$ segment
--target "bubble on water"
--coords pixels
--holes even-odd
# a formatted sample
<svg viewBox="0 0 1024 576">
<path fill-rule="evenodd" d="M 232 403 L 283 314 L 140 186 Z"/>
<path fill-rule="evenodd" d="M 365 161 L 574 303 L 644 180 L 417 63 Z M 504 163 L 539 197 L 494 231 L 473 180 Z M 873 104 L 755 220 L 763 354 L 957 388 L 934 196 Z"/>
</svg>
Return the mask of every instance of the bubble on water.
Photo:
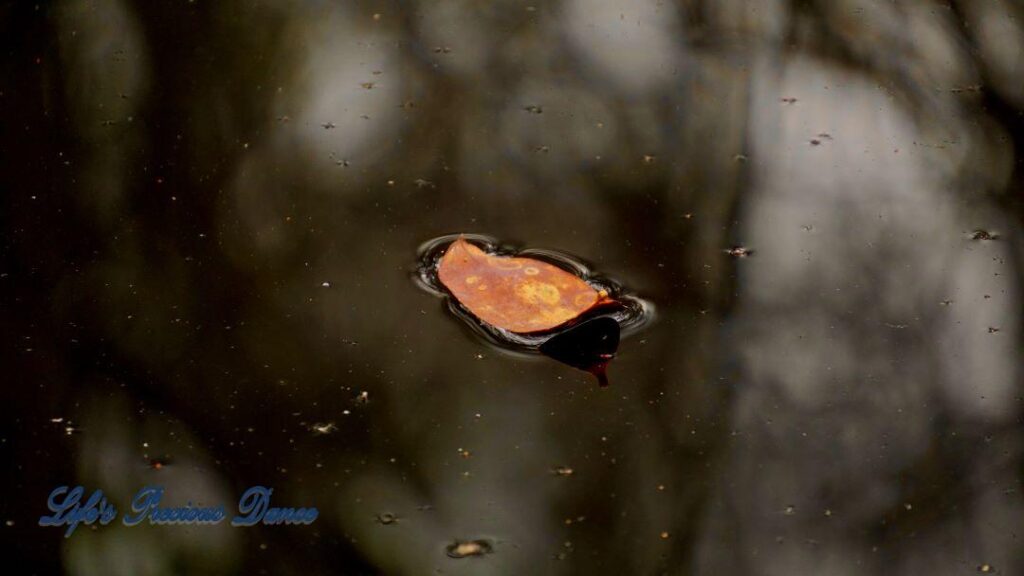
<svg viewBox="0 0 1024 576">
<path fill-rule="evenodd" d="M 984 563 L 977 567 L 977 571 L 983 573 L 990 573 L 995 572 L 993 568 L 990 564 Z"/>
<path fill-rule="evenodd" d="M 446 553 L 449 557 L 459 559 L 474 556 L 481 556 L 493 552 L 493 546 L 489 541 L 481 539 L 476 540 L 456 540 L 446 547 Z"/>
</svg>

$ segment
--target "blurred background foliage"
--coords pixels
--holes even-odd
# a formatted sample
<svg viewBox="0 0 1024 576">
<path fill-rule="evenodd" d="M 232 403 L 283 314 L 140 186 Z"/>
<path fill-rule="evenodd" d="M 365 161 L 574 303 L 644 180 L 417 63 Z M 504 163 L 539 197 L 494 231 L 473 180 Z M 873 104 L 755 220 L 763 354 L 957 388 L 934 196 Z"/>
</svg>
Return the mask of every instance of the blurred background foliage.
<svg viewBox="0 0 1024 576">
<path fill-rule="evenodd" d="M 1024 573 L 1020 283 L 1024 116 L 1024 4 L 1007 0 L 649 0 L 599 1 L 58 0 L 0 3 L 0 187 L 3 401 L 0 448 L 4 456 L 3 534 L 27 574 L 905 574 Z M 410 279 L 420 243 L 453 232 L 478 232 L 512 242 L 574 253 L 656 305 L 656 324 L 623 342 L 608 389 L 596 389 L 586 375 L 550 361 L 508 357 L 472 337 Z M 321 518 L 311 527 L 82 527 L 71 540 L 35 526 L 51 488 L 70 482 L 103 489 L 122 510 L 144 483 L 164 484 L 171 502 L 233 503 L 248 485 L 271 485 L 279 505 L 317 505 Z M 445 545 L 466 538 L 494 543 L 484 558 L 448 559 Z M 724 253 L 739 244 L 755 251 L 746 259 Z"/>
</svg>

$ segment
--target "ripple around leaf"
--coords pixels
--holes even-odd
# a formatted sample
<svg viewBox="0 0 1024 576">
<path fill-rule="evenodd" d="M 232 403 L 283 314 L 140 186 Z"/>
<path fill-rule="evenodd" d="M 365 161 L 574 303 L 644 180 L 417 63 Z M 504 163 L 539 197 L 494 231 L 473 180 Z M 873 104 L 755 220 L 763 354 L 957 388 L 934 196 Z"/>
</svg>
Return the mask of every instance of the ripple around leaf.
<svg viewBox="0 0 1024 576">
<path fill-rule="evenodd" d="M 654 306 L 650 302 L 630 293 L 620 282 L 594 273 L 591 267 L 581 259 L 563 252 L 546 249 L 521 249 L 516 246 L 504 243 L 491 236 L 476 234 L 448 234 L 423 243 L 418 250 L 418 260 L 413 279 L 421 288 L 435 295 L 446 299 L 448 309 L 474 334 L 498 349 L 514 353 L 538 353 L 541 345 L 553 337 L 588 320 L 598 317 L 607 317 L 615 320 L 619 325 L 623 337 L 629 337 L 649 325 L 655 318 Z M 449 246 L 460 236 L 492 255 L 532 258 L 554 265 L 582 279 L 597 291 L 603 290 L 618 302 L 617 306 L 599 308 L 581 315 L 567 324 L 545 332 L 522 334 L 496 327 L 480 321 L 451 295 L 441 282 L 438 275 L 438 264 Z"/>
</svg>

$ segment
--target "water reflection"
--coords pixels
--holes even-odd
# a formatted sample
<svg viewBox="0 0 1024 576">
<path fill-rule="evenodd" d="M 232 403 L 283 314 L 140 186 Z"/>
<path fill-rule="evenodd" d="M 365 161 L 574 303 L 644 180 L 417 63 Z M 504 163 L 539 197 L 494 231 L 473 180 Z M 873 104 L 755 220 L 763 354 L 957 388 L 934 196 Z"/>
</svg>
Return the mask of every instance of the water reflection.
<svg viewBox="0 0 1024 576">
<path fill-rule="evenodd" d="M 1023 9 L 1015 2 L 714 1 L 518 2 L 148 2 L 65 0 L 0 7 L 0 31 L 10 47 L 0 77 L 4 249 L 0 254 L 5 363 L 11 376 L 3 409 L 11 471 L 4 527 L 37 571 L 77 574 L 230 573 L 901 574 L 1024 573 L 1017 532 L 1022 524 L 1020 221 Z M 600 390 L 570 366 L 491 353 L 407 281 L 417 244 L 452 230 L 473 230 L 578 254 L 657 305 L 660 320 L 633 336 L 615 360 L 615 386 Z M 122 499 L 156 477 L 173 497 L 227 503 L 254 482 L 271 485 L 284 501 L 316 504 L 322 515 L 312 528 L 184 531 L 166 527 L 85 531 L 66 541 L 33 523 L 54 483 L 71 478 Z"/>
</svg>

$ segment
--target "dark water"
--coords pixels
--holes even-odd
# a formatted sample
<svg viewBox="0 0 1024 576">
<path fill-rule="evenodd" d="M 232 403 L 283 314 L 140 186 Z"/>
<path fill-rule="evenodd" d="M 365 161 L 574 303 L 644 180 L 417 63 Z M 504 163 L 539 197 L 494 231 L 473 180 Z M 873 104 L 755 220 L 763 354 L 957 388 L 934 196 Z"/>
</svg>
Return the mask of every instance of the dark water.
<svg viewBox="0 0 1024 576">
<path fill-rule="evenodd" d="M 1024 11 L 1018 3 L 956 2 L 0 2 L 0 451 L 5 461 L 0 531 L 21 574 L 1024 574 L 1021 284 Z M 444 241 L 460 231 L 501 252 L 549 260 L 629 304 L 611 318 L 623 329 L 604 387 L 547 344 L 474 325 L 440 296 L 429 269 Z M 233 507 L 256 484 L 273 488 L 272 505 L 318 508 L 312 525 L 79 527 L 72 536 L 37 524 L 54 487 L 100 488 L 123 514 L 143 485 L 164 486 L 166 504 Z"/>
</svg>

